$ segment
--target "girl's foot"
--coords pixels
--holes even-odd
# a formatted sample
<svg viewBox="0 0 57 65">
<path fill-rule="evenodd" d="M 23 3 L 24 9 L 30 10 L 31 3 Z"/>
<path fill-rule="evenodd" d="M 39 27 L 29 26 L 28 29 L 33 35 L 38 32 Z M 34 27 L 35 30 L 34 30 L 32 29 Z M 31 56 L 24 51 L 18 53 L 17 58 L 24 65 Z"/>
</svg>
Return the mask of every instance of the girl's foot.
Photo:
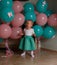
<svg viewBox="0 0 57 65">
<path fill-rule="evenodd" d="M 20 55 L 22 56 L 25 56 L 26 52 L 24 52 Z"/>
<path fill-rule="evenodd" d="M 32 58 L 36 57 L 33 55 L 32 55 L 31 54 Z"/>
<path fill-rule="evenodd" d="M 32 58 L 36 57 L 34 55 L 32 50 L 31 53 Z"/>
</svg>

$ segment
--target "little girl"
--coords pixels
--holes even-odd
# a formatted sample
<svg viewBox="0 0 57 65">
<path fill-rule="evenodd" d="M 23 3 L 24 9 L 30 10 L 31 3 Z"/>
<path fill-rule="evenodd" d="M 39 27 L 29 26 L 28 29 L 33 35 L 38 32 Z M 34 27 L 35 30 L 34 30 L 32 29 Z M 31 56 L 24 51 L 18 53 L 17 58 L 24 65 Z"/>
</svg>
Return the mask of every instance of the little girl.
<svg viewBox="0 0 57 65">
<path fill-rule="evenodd" d="M 23 50 L 24 51 L 21 55 L 21 56 L 25 56 L 26 52 L 27 51 L 31 51 L 31 55 L 34 59 L 34 55 L 33 50 L 36 50 L 36 45 L 32 36 L 34 35 L 35 36 L 33 28 L 32 30 L 33 22 L 29 20 L 28 22 L 27 20 L 24 30 L 24 36 L 21 40 L 20 42 L 19 49 Z"/>
</svg>

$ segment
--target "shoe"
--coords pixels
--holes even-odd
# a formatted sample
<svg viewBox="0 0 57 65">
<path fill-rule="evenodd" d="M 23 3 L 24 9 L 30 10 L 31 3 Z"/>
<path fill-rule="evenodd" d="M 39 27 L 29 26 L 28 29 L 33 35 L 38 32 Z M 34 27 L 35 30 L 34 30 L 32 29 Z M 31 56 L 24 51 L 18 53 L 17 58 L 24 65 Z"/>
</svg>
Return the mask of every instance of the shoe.
<svg viewBox="0 0 57 65">
<path fill-rule="evenodd" d="M 31 54 L 32 58 L 36 57 L 33 55 L 32 55 Z"/>
<path fill-rule="evenodd" d="M 21 56 L 25 56 L 25 52 L 21 54 Z"/>
</svg>

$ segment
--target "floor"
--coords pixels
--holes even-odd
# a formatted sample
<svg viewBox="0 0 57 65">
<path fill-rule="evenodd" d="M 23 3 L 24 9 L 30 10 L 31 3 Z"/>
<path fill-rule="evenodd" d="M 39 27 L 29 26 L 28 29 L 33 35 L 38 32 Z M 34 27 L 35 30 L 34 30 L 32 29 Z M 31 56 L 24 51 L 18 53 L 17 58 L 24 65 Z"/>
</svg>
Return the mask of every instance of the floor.
<svg viewBox="0 0 57 65">
<path fill-rule="evenodd" d="M 56 52 L 52 52 L 43 50 L 38 51 L 38 53 L 36 54 L 34 59 L 32 58 L 28 55 L 25 56 L 27 57 L 21 57 L 20 54 L 16 53 L 11 57 L 6 57 L 8 58 L 4 57 L 1 57 L 5 55 L 4 51 L 0 50 L 0 65 L 57 65 L 57 53 Z"/>
</svg>

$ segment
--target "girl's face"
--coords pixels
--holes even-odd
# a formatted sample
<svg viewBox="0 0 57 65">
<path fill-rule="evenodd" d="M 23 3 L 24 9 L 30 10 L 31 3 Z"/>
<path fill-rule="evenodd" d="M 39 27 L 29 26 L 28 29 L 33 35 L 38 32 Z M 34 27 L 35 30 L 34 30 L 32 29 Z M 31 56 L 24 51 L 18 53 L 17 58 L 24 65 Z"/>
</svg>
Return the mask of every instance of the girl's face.
<svg viewBox="0 0 57 65">
<path fill-rule="evenodd" d="M 31 28 L 33 26 L 33 22 L 31 21 L 27 21 L 26 26 L 27 28 Z"/>
</svg>

